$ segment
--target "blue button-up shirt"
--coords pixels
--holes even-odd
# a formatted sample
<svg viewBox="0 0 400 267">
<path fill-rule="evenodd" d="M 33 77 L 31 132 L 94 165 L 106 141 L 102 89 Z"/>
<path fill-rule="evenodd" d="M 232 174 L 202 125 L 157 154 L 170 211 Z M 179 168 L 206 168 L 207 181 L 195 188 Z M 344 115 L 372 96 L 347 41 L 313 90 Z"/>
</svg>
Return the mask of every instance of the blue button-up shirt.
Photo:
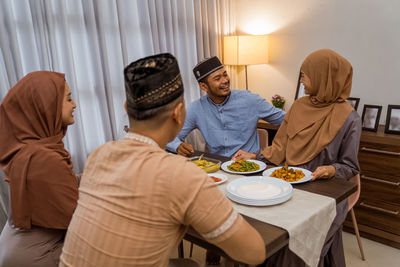
<svg viewBox="0 0 400 267">
<path fill-rule="evenodd" d="M 175 139 L 167 145 L 167 149 L 176 152 L 177 148 L 185 138 L 193 129 L 198 128 L 206 141 L 209 152 L 227 157 L 231 157 L 240 149 L 254 153 L 259 150 L 259 141 L 257 131 L 257 123 L 260 118 L 275 125 L 280 125 L 284 118 L 285 112 L 274 107 L 258 95 L 248 91 L 232 90 L 230 95 L 222 104 L 215 104 L 207 95 L 192 103 L 188 109 L 184 125 L 181 131 Z"/>
</svg>

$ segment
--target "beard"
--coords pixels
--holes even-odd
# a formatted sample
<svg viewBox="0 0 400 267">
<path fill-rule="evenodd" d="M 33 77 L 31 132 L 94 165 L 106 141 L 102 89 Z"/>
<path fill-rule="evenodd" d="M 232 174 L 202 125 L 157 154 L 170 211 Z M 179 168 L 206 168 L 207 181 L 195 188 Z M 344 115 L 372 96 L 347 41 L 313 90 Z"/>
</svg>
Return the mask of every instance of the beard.
<svg viewBox="0 0 400 267">
<path fill-rule="evenodd" d="M 231 94 L 230 87 L 230 82 L 228 82 L 226 83 L 221 85 L 217 88 L 214 88 L 208 91 L 215 97 L 220 97 L 220 98 L 229 96 Z"/>
</svg>

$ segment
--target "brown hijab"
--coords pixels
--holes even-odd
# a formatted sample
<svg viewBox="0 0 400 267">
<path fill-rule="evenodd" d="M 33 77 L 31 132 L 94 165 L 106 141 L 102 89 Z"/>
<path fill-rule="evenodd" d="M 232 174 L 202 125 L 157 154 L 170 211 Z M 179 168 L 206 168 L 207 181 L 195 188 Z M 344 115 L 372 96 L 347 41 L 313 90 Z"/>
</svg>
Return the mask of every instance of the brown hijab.
<svg viewBox="0 0 400 267">
<path fill-rule="evenodd" d="M 69 153 L 65 150 L 62 140 L 68 128 L 62 124 L 62 110 L 65 85 L 64 75 L 59 73 L 45 71 L 31 72 L 20 80 L 6 95 L 0 106 L 0 166 L 4 171 L 6 179 L 10 186 L 11 210 L 12 220 L 15 227 L 26 229 L 30 229 L 32 224 L 48 228 L 67 229 L 78 198 L 78 185 L 77 180 L 72 170 L 72 164 Z"/>
<path fill-rule="evenodd" d="M 351 64 L 343 57 L 331 50 L 327 49 L 312 52 L 304 61 L 301 67 L 301 71 L 309 77 L 311 82 L 310 95 L 302 97 L 294 102 L 291 108 L 285 117 L 284 121 L 279 129 L 272 146 L 266 148 L 262 153 L 269 161 L 277 165 L 281 164 L 286 160 L 289 165 L 298 165 L 306 163 L 315 158 L 333 139 L 339 131 L 353 109 L 345 100 L 349 97 L 351 89 L 353 72 Z"/>
</svg>

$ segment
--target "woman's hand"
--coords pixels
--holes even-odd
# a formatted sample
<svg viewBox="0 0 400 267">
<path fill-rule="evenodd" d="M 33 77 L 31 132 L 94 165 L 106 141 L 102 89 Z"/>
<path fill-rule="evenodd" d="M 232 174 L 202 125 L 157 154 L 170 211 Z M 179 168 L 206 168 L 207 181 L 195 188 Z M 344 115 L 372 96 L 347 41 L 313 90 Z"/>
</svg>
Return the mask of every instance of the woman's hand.
<svg viewBox="0 0 400 267">
<path fill-rule="evenodd" d="M 235 161 L 240 160 L 254 159 L 256 158 L 256 154 L 255 153 L 251 153 L 241 150 L 240 150 L 236 152 L 234 156 L 233 156 L 231 160 Z"/>
<path fill-rule="evenodd" d="M 313 176 L 312 181 L 314 181 L 316 179 L 326 178 L 327 179 L 332 177 L 335 175 L 336 171 L 335 167 L 332 165 L 329 165 L 325 166 L 321 166 L 317 167 L 317 168 L 312 174 Z"/>
</svg>

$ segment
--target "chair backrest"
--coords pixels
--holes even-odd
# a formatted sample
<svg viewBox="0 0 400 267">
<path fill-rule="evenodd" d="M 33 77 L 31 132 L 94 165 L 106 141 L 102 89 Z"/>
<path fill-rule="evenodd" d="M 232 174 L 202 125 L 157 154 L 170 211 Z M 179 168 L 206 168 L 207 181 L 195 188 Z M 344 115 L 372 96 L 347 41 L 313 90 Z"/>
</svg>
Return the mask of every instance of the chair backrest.
<svg viewBox="0 0 400 267">
<path fill-rule="evenodd" d="M 260 148 L 262 150 L 266 148 L 268 144 L 268 132 L 267 130 L 258 128 L 257 130 L 259 138 Z"/>
<path fill-rule="evenodd" d="M 358 174 L 348 180 L 351 182 L 357 184 L 357 191 L 353 193 L 353 194 L 348 197 L 348 210 L 350 211 L 354 206 L 357 202 L 359 198 L 360 194 L 361 187 L 360 180 L 360 174 Z"/>
</svg>

